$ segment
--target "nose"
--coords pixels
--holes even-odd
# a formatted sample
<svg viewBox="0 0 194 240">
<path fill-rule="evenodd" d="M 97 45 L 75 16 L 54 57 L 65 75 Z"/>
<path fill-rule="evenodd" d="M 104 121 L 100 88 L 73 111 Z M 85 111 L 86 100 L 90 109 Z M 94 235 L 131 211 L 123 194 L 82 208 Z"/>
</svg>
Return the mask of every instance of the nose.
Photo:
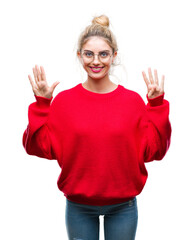
<svg viewBox="0 0 194 240">
<path fill-rule="evenodd" d="M 99 64 L 100 63 L 99 59 L 98 54 L 94 54 L 93 60 L 93 64 Z"/>
</svg>

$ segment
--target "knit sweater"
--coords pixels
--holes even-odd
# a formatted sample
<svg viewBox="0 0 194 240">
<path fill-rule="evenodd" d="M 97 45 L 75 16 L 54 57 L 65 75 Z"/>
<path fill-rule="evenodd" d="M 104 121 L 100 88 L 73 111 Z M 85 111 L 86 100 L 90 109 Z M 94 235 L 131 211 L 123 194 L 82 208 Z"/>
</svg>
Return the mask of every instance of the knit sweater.
<svg viewBox="0 0 194 240">
<path fill-rule="evenodd" d="M 120 203 L 130 200 L 141 192 L 146 182 L 148 174 L 144 163 L 156 160 L 161 160 L 166 153 L 170 145 L 171 127 L 169 120 L 169 102 L 164 99 L 164 94 L 153 99 L 149 99 L 146 105 L 140 95 L 135 92 L 130 90 L 119 84 L 117 88 L 111 92 L 105 93 L 96 93 L 88 90 L 83 87 L 82 83 L 79 84 L 69 89 L 62 91 L 53 99 L 36 96 L 36 102 L 30 104 L 28 112 L 29 123 L 23 135 L 23 146 L 28 154 L 51 160 L 56 160 L 61 168 L 61 172 L 57 183 L 59 188 L 64 194 L 66 198 L 77 203 L 100 206 Z"/>
</svg>

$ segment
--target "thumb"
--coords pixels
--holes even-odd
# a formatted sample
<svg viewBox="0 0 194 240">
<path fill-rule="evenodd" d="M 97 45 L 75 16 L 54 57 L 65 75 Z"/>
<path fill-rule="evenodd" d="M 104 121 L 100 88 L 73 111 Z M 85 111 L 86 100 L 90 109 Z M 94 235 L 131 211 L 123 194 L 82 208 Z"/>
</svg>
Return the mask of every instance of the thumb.
<svg viewBox="0 0 194 240">
<path fill-rule="evenodd" d="M 51 87 L 51 91 L 53 94 L 53 90 L 54 91 L 56 87 L 60 82 L 56 81 L 58 82 L 53 83 Z"/>
<path fill-rule="evenodd" d="M 152 98 L 152 96 L 155 91 L 155 89 L 154 88 L 150 89 L 150 91 L 148 93 L 148 98 Z"/>
</svg>

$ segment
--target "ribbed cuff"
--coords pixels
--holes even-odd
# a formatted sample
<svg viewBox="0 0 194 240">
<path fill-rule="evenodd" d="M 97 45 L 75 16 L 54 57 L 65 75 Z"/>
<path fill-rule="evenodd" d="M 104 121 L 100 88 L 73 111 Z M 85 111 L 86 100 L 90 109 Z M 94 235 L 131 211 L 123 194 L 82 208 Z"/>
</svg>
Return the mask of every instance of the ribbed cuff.
<svg viewBox="0 0 194 240">
<path fill-rule="evenodd" d="M 37 96 L 35 95 L 36 100 L 38 105 L 41 107 L 46 107 L 50 106 L 51 101 L 53 97 L 49 98 L 46 98 L 41 96 Z"/>
<path fill-rule="evenodd" d="M 159 106 L 163 104 L 164 94 L 163 92 L 163 94 L 158 96 L 154 98 L 148 98 L 148 94 L 146 95 L 148 102 L 151 107 Z"/>
</svg>

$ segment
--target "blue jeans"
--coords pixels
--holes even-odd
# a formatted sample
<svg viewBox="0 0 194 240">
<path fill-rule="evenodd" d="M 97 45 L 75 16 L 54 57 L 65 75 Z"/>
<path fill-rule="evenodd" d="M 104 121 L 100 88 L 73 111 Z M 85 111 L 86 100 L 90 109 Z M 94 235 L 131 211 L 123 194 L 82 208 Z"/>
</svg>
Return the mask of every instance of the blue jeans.
<svg viewBox="0 0 194 240">
<path fill-rule="evenodd" d="M 99 240 L 99 230 L 100 225 L 99 216 L 104 214 L 104 234 L 105 240 L 134 240 L 135 238 L 138 219 L 137 201 L 135 196 L 132 200 L 118 204 L 101 206 L 95 206 L 75 203 L 67 199 L 66 200 L 65 220 L 67 232 L 69 240 Z"/>
</svg>

